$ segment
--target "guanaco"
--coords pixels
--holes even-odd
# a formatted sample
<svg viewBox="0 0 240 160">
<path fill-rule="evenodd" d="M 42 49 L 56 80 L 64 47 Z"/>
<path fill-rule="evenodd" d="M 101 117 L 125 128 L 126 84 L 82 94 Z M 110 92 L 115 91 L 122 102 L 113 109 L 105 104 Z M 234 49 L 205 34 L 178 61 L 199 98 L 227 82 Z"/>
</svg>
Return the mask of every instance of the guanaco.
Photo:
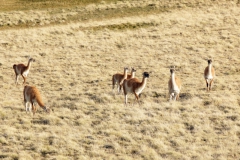
<svg viewBox="0 0 240 160">
<path fill-rule="evenodd" d="M 15 72 L 16 77 L 15 79 L 15 83 L 18 84 L 18 79 L 20 75 L 22 76 L 24 80 L 23 84 L 25 84 L 26 80 L 26 78 L 30 70 L 31 64 L 31 63 L 35 61 L 33 58 L 29 58 L 27 66 L 23 64 L 15 64 L 14 63 L 13 68 Z"/>
<path fill-rule="evenodd" d="M 112 77 L 112 90 L 114 90 L 115 86 L 116 83 L 117 85 L 118 93 L 120 93 L 121 86 L 124 80 L 125 78 L 126 80 L 128 73 L 127 75 L 128 71 L 128 68 L 126 67 L 124 67 L 124 74 L 118 73 L 114 74 Z"/>
<path fill-rule="evenodd" d="M 26 112 L 31 112 L 31 111 L 33 112 L 33 116 L 34 116 L 37 110 L 37 108 L 35 104 L 36 103 L 48 113 L 50 113 L 50 108 L 45 106 L 42 100 L 39 90 L 34 86 L 31 86 L 27 85 L 24 87 L 23 96 L 24 94 L 24 99 Z"/>
<path fill-rule="evenodd" d="M 123 87 L 125 99 L 125 104 L 127 107 L 127 97 L 128 93 L 133 93 L 135 96 L 135 101 L 139 102 L 138 99 L 139 101 L 139 96 L 145 87 L 147 83 L 147 78 L 149 78 L 149 74 L 148 72 L 144 72 L 143 74 L 143 78 L 142 81 L 139 81 L 137 78 L 125 79 L 123 83 Z"/>
<path fill-rule="evenodd" d="M 210 58 L 208 61 L 208 66 L 205 68 L 204 73 L 204 77 L 206 82 L 207 90 L 208 91 L 210 91 L 212 88 L 213 82 L 215 75 L 215 71 L 212 65 L 212 61 Z"/>
<path fill-rule="evenodd" d="M 174 101 L 179 99 L 179 96 L 181 88 L 181 82 L 180 78 L 178 78 L 175 74 L 175 67 L 170 69 L 171 76 L 168 83 L 169 94 L 170 96 L 170 101 L 173 100 L 174 100 Z"/>
</svg>

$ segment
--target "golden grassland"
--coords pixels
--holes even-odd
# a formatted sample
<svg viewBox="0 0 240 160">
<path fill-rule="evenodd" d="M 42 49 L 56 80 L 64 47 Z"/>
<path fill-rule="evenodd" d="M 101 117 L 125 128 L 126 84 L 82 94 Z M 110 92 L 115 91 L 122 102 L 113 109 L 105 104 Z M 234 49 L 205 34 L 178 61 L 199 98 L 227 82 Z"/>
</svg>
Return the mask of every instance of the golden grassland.
<svg viewBox="0 0 240 160">
<path fill-rule="evenodd" d="M 0 86 L 1 90 L 0 95 L 0 159 L 7 159 L 171 159 L 238 159 L 240 155 L 240 90 L 240 7 L 237 1 L 220 1 L 216 2 L 206 1 L 187 1 L 173 2 L 166 12 L 158 10 L 163 6 L 157 1 L 124 1 L 86 5 L 84 11 L 104 13 L 108 16 L 97 19 L 89 17 L 85 20 L 75 17 L 73 21 L 66 18 L 64 23 L 55 23 L 58 19 L 51 24 L 44 21 L 54 19 L 50 12 L 61 15 L 80 15 L 82 8 L 69 7 L 60 13 L 61 8 L 37 10 L 3 11 L 0 15 L 9 19 L 1 18 L 2 22 L 0 34 Z M 150 77 L 140 99 L 141 104 L 124 106 L 124 96 L 112 91 L 111 79 L 112 75 L 118 72 L 122 73 L 125 66 L 137 68 L 136 77 L 141 79 L 144 71 L 150 72 Z M 33 64 L 27 79 L 27 84 L 37 86 L 41 93 L 45 104 L 53 109 L 52 114 L 46 114 L 40 107 L 34 117 L 24 111 L 23 94 L 23 85 L 15 86 L 13 64 L 22 63 L 27 63 L 29 55 L 37 60 Z M 168 102 L 167 85 L 170 74 L 169 67 L 174 65 L 177 69 L 176 73 L 182 80 L 182 89 L 179 102 Z M 212 92 L 206 92 L 206 87 L 203 76 L 204 69 L 207 65 L 207 58 L 213 59 L 216 75 Z M 155 6 L 155 11 L 130 12 L 131 14 L 112 14 L 122 6 L 126 11 L 137 6 L 144 8 Z M 17 24 L 5 25 L 7 20 L 11 22 L 25 19 L 25 27 Z M 41 19 L 42 25 L 38 25 L 33 18 L 36 14 Z M 129 95 L 129 101 L 134 102 L 134 95 Z"/>
<path fill-rule="evenodd" d="M 85 6 L 91 4 L 107 3 L 111 2 L 111 3 L 119 1 L 117 0 L 107 0 L 103 1 L 99 0 L 0 0 L 1 5 L 0 6 L 0 10 L 3 11 L 17 11 L 22 10 L 26 11 L 28 10 L 32 10 L 41 9 L 39 10 L 58 8 L 64 8 L 80 6 Z M 127 0 L 130 1 L 132 0 Z"/>
</svg>

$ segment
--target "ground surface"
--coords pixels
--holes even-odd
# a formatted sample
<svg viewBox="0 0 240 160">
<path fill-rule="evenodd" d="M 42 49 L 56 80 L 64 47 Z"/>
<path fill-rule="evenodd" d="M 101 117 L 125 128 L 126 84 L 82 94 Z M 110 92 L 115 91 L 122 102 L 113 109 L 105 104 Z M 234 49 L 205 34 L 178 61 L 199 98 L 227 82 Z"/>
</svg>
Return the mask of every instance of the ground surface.
<svg viewBox="0 0 240 160">
<path fill-rule="evenodd" d="M 240 157 L 240 66 L 240 7 L 237 1 L 182 1 L 178 2 L 170 1 L 140 1 L 101 2 L 94 4 L 58 6 L 53 8 L 32 2 L 33 9 L 19 7 L 19 1 L 1 1 L 2 5 L 0 16 L 0 113 L 0 158 L 7 159 L 236 159 Z M 112 91 L 111 76 L 116 73 L 122 73 L 125 66 L 137 68 L 136 77 L 141 79 L 144 71 L 150 72 L 150 77 L 141 97 L 141 105 L 134 105 L 124 106 L 124 96 Z M 23 96 L 23 85 L 15 86 L 13 64 L 23 63 L 27 64 L 29 55 L 37 60 L 33 64 L 27 79 L 27 84 L 37 86 L 41 93 L 45 104 L 54 110 L 49 116 L 40 107 L 34 117 L 24 111 Z M 167 84 L 170 74 L 169 70 L 170 66 L 176 66 L 176 73 L 182 80 L 182 91 L 178 102 L 169 102 L 167 94 Z M 207 92 L 203 76 L 203 72 L 209 58 L 213 59 L 216 75 L 212 92 Z M 131 95 L 128 101 L 133 102 L 135 96 Z"/>
</svg>

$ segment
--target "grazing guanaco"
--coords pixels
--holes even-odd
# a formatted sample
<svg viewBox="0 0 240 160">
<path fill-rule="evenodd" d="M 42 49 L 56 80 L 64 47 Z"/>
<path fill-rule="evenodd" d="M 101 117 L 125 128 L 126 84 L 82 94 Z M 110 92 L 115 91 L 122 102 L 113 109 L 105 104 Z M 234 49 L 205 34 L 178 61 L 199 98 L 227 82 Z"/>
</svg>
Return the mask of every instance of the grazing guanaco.
<svg viewBox="0 0 240 160">
<path fill-rule="evenodd" d="M 174 101 L 179 99 L 179 96 L 181 88 L 181 82 L 180 78 L 178 78 L 175 74 L 175 67 L 170 69 L 171 76 L 168 83 L 169 94 L 170 96 L 170 101 L 173 100 L 174 100 Z"/>
<path fill-rule="evenodd" d="M 43 102 L 39 91 L 35 86 L 31 86 L 27 85 L 24 87 L 23 96 L 24 94 L 24 99 L 26 112 L 31 112 L 31 111 L 33 112 L 33 116 L 34 116 L 37 110 L 36 105 L 33 103 L 38 103 L 38 105 L 42 108 L 48 113 L 50 113 L 50 108 L 46 107 Z"/>
<path fill-rule="evenodd" d="M 147 83 L 147 78 L 149 78 L 149 74 L 148 72 L 144 72 L 143 74 L 143 78 L 141 83 L 137 78 L 125 79 L 123 83 L 123 87 L 125 99 L 125 104 L 127 107 L 127 97 L 128 93 L 132 93 L 134 94 L 136 99 L 134 100 L 139 102 L 138 99 L 139 101 L 139 96 L 145 87 Z"/>
<path fill-rule="evenodd" d="M 31 64 L 31 63 L 35 61 L 33 58 L 29 58 L 27 66 L 23 64 L 15 64 L 14 63 L 13 68 L 15 72 L 16 77 L 15 82 L 17 85 L 18 83 L 18 79 L 20 75 L 22 76 L 24 80 L 23 84 L 25 84 L 26 80 L 26 78 L 30 70 Z"/>
<path fill-rule="evenodd" d="M 212 88 L 213 81 L 215 76 L 215 71 L 212 65 L 212 61 L 210 58 L 208 61 L 208 66 L 205 68 L 204 73 L 204 77 L 206 82 L 207 90 L 208 91 L 210 91 Z"/>
<path fill-rule="evenodd" d="M 127 67 L 124 67 L 124 74 L 118 73 L 113 75 L 112 78 L 112 90 L 114 90 L 116 82 L 117 84 L 118 93 L 120 93 L 121 86 L 124 80 L 125 78 L 126 80 L 128 73 L 127 75 L 128 69 Z"/>
</svg>

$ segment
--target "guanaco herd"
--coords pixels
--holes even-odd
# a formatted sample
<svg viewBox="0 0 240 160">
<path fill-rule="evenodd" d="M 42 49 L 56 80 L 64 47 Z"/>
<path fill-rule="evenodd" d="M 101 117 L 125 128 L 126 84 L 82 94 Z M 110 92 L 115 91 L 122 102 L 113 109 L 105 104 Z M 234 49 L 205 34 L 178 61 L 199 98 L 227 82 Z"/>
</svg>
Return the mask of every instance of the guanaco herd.
<svg viewBox="0 0 240 160">
<path fill-rule="evenodd" d="M 147 82 L 147 80 L 149 77 L 149 73 L 147 72 L 143 72 L 142 76 L 142 81 L 138 80 L 140 79 L 135 78 L 136 70 L 137 69 L 132 68 L 131 70 L 131 74 L 128 74 L 128 68 L 124 66 L 124 72 L 123 74 L 119 73 L 114 74 L 112 77 L 112 88 L 113 92 L 116 84 L 117 88 L 117 93 L 121 93 L 123 88 L 123 90 L 125 101 L 125 107 L 128 104 L 127 99 L 128 94 L 132 94 L 131 93 L 135 95 L 135 102 L 136 100 L 139 104 L 139 98 L 143 90 L 146 86 Z M 24 87 L 23 94 L 26 112 L 33 112 L 33 116 L 34 116 L 37 110 L 37 108 L 35 104 L 36 103 L 48 113 L 50 113 L 51 109 L 50 108 L 45 106 L 42 100 L 39 90 L 34 86 L 25 85 L 27 76 L 29 73 L 31 67 L 31 63 L 35 61 L 33 58 L 29 58 L 27 66 L 23 64 L 15 64 L 14 63 L 13 68 L 15 72 L 15 82 L 16 86 L 18 83 L 18 79 L 20 75 L 23 77 L 24 83 L 23 81 Z M 168 82 L 169 98 L 170 101 L 175 101 L 179 99 L 179 95 L 181 90 L 181 82 L 180 78 L 175 75 L 175 67 L 171 68 L 170 69 L 170 78 Z M 204 77 L 206 82 L 207 90 L 207 91 L 211 91 L 213 82 L 215 75 L 215 71 L 212 65 L 212 59 L 208 60 L 208 65 L 205 69 L 204 72 Z"/>
<path fill-rule="evenodd" d="M 125 99 L 125 106 L 127 106 L 127 97 L 129 93 L 131 93 L 135 95 L 135 101 L 139 102 L 139 98 L 141 93 L 145 87 L 147 83 L 147 79 L 149 78 L 149 73 L 144 71 L 142 81 L 138 80 L 135 76 L 136 71 L 133 67 L 129 76 L 128 74 L 128 68 L 126 67 L 124 68 L 124 72 L 123 74 L 119 73 L 113 75 L 112 78 L 112 88 L 114 91 L 115 85 L 117 85 L 117 89 L 119 94 L 121 92 L 121 88 L 123 88 L 123 91 Z M 170 69 L 170 78 L 168 82 L 168 87 L 170 99 L 169 97 L 170 102 L 171 101 L 175 101 L 179 99 L 179 95 L 181 90 L 181 82 L 180 78 L 175 75 L 175 67 L 171 68 Z M 207 91 L 209 91 L 212 89 L 212 85 L 215 75 L 215 71 L 212 65 L 212 60 L 208 60 L 208 66 L 205 68 L 204 72 L 204 76 L 206 83 L 207 87 Z"/>
</svg>

